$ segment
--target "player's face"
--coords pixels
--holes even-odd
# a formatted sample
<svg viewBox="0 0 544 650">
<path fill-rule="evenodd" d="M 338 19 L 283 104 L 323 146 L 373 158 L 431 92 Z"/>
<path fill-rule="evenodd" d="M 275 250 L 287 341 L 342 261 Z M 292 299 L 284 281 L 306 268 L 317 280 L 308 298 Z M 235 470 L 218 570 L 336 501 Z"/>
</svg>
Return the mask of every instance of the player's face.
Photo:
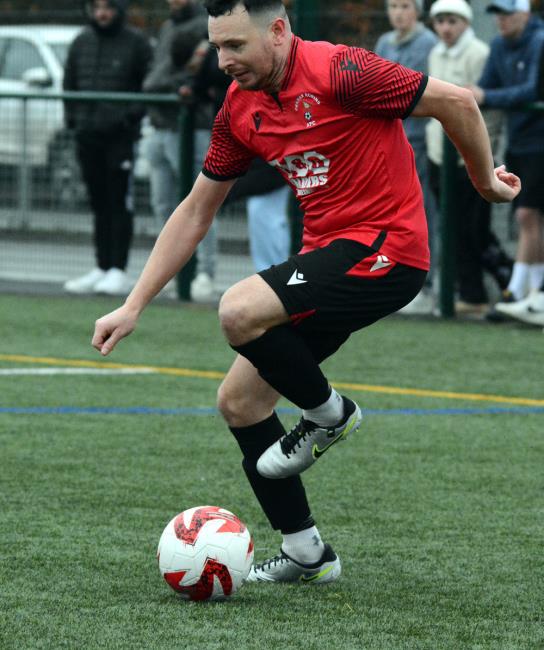
<svg viewBox="0 0 544 650">
<path fill-rule="evenodd" d="M 418 15 L 417 9 L 414 0 L 389 0 L 387 4 L 388 17 L 392 27 L 396 30 L 402 33 L 406 33 L 412 30 L 417 21 Z"/>
<path fill-rule="evenodd" d="M 253 20 L 243 6 L 239 4 L 233 9 L 232 13 L 216 17 L 209 17 L 209 40 L 217 49 L 220 69 L 234 78 L 243 90 L 253 90 L 266 89 L 277 72 L 278 61 L 274 41 L 274 35 L 270 28 L 259 24 Z"/>
<path fill-rule="evenodd" d="M 504 38 L 510 39 L 514 39 L 520 36 L 525 28 L 529 17 L 529 14 L 525 12 L 517 12 L 509 14 L 498 12 L 496 15 L 497 26 L 500 33 Z"/>
<path fill-rule="evenodd" d="M 438 14 L 433 21 L 433 27 L 439 38 L 445 43 L 447 47 L 451 47 L 455 45 L 468 26 L 468 22 L 461 17 L 453 14 Z"/>
<path fill-rule="evenodd" d="M 93 19 L 99 27 L 105 28 L 111 26 L 117 15 L 117 10 L 109 4 L 108 0 L 95 0 L 92 6 Z"/>
</svg>

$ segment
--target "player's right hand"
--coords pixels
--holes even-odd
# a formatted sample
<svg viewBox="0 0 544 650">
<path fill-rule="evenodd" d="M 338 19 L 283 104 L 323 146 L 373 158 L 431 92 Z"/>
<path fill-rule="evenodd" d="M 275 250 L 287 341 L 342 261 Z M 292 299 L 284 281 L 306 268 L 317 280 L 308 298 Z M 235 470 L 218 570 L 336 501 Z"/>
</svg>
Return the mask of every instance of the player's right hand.
<svg viewBox="0 0 544 650">
<path fill-rule="evenodd" d="M 135 329 L 138 316 L 138 314 L 124 305 L 123 306 L 97 320 L 95 324 L 94 334 L 92 340 L 92 346 L 95 348 L 104 356 L 108 355 L 114 348 L 121 339 L 127 336 Z"/>
</svg>

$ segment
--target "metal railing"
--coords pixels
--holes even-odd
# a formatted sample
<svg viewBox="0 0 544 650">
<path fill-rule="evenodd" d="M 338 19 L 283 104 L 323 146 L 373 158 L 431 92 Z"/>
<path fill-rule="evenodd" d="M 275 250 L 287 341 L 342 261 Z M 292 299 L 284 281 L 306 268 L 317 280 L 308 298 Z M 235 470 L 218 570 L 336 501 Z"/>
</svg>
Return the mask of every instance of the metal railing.
<svg viewBox="0 0 544 650">
<path fill-rule="evenodd" d="M 179 197 L 181 201 L 190 192 L 194 175 L 193 163 L 194 159 L 194 108 L 190 103 L 182 102 L 176 94 L 130 93 L 122 92 L 113 93 L 93 92 L 66 92 L 33 90 L 26 92 L 0 92 L 0 99 L 13 99 L 21 101 L 21 139 L 20 148 L 21 154 L 18 166 L 18 194 L 19 226 L 24 226 L 31 209 L 29 187 L 31 183 L 29 152 L 28 103 L 37 100 L 72 102 L 101 103 L 135 103 L 149 105 L 165 104 L 179 106 L 178 129 L 178 136 L 180 140 L 180 176 Z M 183 300 L 190 300 L 190 284 L 195 275 L 196 265 L 196 256 L 194 255 L 177 277 L 177 289 L 178 297 Z"/>
</svg>

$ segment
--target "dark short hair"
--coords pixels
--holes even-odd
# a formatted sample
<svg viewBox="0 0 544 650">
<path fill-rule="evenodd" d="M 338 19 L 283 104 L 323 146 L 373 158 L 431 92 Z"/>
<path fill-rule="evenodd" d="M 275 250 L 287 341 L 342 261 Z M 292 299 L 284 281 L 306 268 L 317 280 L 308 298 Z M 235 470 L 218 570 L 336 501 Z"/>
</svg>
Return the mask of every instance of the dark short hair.
<svg viewBox="0 0 544 650">
<path fill-rule="evenodd" d="M 282 0 L 204 0 L 203 4 L 209 15 L 215 17 L 230 13 L 238 4 L 242 4 L 249 14 L 269 10 L 280 10 L 284 7 Z"/>
</svg>

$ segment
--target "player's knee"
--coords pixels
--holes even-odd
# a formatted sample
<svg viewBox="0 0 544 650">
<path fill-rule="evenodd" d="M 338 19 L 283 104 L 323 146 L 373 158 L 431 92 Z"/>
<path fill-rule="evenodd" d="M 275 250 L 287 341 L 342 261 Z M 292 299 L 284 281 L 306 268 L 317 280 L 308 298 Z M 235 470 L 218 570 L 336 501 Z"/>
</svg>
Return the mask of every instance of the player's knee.
<svg viewBox="0 0 544 650">
<path fill-rule="evenodd" d="M 247 406 L 245 403 L 244 397 L 237 392 L 231 389 L 227 382 L 223 382 L 218 389 L 217 398 L 217 407 L 226 422 L 230 426 L 237 426 L 241 419 L 243 419 Z"/>
<path fill-rule="evenodd" d="M 247 301 L 243 295 L 234 287 L 226 291 L 220 302 L 219 309 L 219 318 L 222 330 L 230 343 L 236 345 L 244 341 L 251 326 L 251 321 Z"/>
</svg>

